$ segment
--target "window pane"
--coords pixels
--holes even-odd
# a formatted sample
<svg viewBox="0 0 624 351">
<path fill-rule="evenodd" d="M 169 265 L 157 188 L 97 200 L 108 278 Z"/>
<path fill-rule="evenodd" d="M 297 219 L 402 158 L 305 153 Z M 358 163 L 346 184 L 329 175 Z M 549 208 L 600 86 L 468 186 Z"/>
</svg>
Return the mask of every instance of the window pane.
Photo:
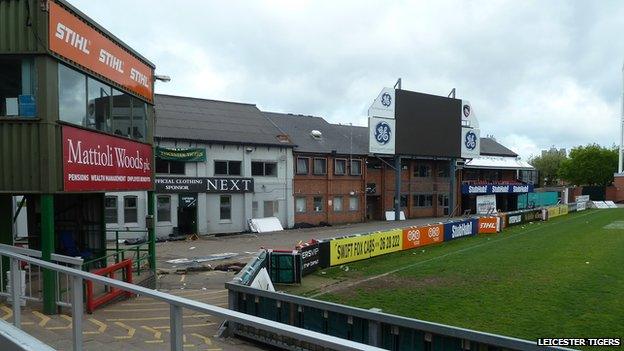
<svg viewBox="0 0 624 351">
<path fill-rule="evenodd" d="M 269 217 L 273 217 L 274 215 L 274 202 L 272 201 L 264 201 L 264 209 L 263 216 L 264 218 Z"/>
<path fill-rule="evenodd" d="M 135 196 L 127 196 L 125 197 L 124 198 L 124 219 L 125 223 L 137 223 L 137 197 Z"/>
<path fill-rule="evenodd" d="M 268 176 L 277 176 L 277 164 L 275 163 L 265 163 L 265 175 Z"/>
<path fill-rule="evenodd" d="M 351 175 L 361 175 L 361 161 L 359 160 L 352 160 L 351 163 Z"/>
<path fill-rule="evenodd" d="M 169 171 L 169 166 L 168 161 L 160 159 L 161 158 L 156 158 L 156 173 L 168 173 Z"/>
<path fill-rule="evenodd" d="M 264 174 L 264 163 L 262 162 L 252 162 L 252 175 L 255 176 L 263 176 Z"/>
<path fill-rule="evenodd" d="M 170 196 L 158 196 L 157 199 L 157 220 L 160 222 L 170 222 L 171 220 L 171 200 Z"/>
<path fill-rule="evenodd" d="M 301 213 L 306 212 L 306 198 L 304 197 L 297 197 L 296 200 L 296 212 Z"/>
<path fill-rule="evenodd" d="M 215 161 L 214 163 L 215 169 L 214 174 L 217 175 L 227 175 L 227 161 Z"/>
<path fill-rule="evenodd" d="M 326 159 L 314 159 L 314 174 L 320 174 L 318 175 L 326 174 Z"/>
<path fill-rule="evenodd" d="M 169 165 L 169 173 L 174 174 L 185 174 L 185 163 L 180 161 L 168 161 Z"/>
<path fill-rule="evenodd" d="M 297 174 L 308 174 L 308 159 L 306 158 L 297 158 L 297 171 L 296 169 Z"/>
<path fill-rule="evenodd" d="M 334 197 L 333 202 L 333 208 L 334 212 L 341 212 L 343 209 L 343 198 L 341 197 Z"/>
<path fill-rule="evenodd" d="M 139 140 L 145 140 L 147 127 L 146 128 L 147 120 L 147 108 L 146 103 L 138 99 L 133 97 L 132 100 L 132 138 Z"/>
<path fill-rule="evenodd" d="M 30 58 L 22 59 L 0 59 L 0 116 L 37 116 L 36 106 L 34 106 L 35 98 L 36 75 L 34 69 L 34 60 Z M 20 100 L 20 95 L 24 95 L 24 98 L 30 98 L 27 105 L 21 105 Z"/>
<path fill-rule="evenodd" d="M 323 198 L 321 197 L 314 197 L 314 201 L 313 199 L 314 205 L 314 210 L 315 212 L 319 212 L 323 211 Z"/>
<path fill-rule="evenodd" d="M 231 220 L 231 197 L 226 195 L 224 195 L 220 197 L 220 219 L 223 220 Z"/>
<path fill-rule="evenodd" d="M 117 211 L 117 197 L 115 196 L 107 196 L 105 199 L 105 219 L 106 223 L 117 223 L 118 218 Z"/>
<path fill-rule="evenodd" d="M 449 177 L 450 175 L 450 168 L 449 164 L 443 163 L 445 164 L 438 164 L 438 177 Z"/>
<path fill-rule="evenodd" d="M 241 161 L 229 161 L 229 165 L 228 174 L 231 175 L 241 175 Z"/>
<path fill-rule="evenodd" d="M 131 118 L 131 99 L 129 95 L 113 89 L 113 98 L 112 121 L 112 129 L 114 134 L 127 137 L 131 136 L 132 123 Z"/>
<path fill-rule="evenodd" d="M 257 201 L 253 201 L 252 204 L 252 218 L 259 218 L 258 213 L 258 203 Z"/>
<path fill-rule="evenodd" d="M 345 167 L 346 169 L 346 160 L 337 160 L 339 159 L 335 160 L 335 166 L 334 173 L 337 175 L 344 175 L 346 172 Z"/>
<path fill-rule="evenodd" d="M 72 123 L 79 125 L 86 126 L 86 76 L 66 66 L 58 64 L 59 102 L 59 116 L 60 120 Z"/>
<path fill-rule="evenodd" d="M 349 210 L 352 211 L 358 211 L 359 207 L 359 200 L 357 196 L 351 196 L 349 199 Z"/>
<path fill-rule="evenodd" d="M 87 120 L 87 127 L 102 131 L 111 132 L 111 127 L 110 113 L 111 109 L 111 87 L 92 78 L 88 77 L 87 82 L 88 91 Z"/>
</svg>

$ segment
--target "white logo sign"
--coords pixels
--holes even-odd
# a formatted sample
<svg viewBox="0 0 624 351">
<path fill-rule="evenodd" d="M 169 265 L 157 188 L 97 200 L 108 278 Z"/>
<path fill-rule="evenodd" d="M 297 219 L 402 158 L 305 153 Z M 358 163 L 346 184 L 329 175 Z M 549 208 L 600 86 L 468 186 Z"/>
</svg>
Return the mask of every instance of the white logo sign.
<svg viewBox="0 0 624 351">
<path fill-rule="evenodd" d="M 383 88 L 382 90 L 369 108 L 368 113 L 368 117 L 381 117 L 391 119 L 395 119 L 395 92 L 394 88 Z"/>
<path fill-rule="evenodd" d="M 369 152 L 377 154 L 395 154 L 395 120 L 391 119 L 375 117 L 369 117 Z"/>
</svg>

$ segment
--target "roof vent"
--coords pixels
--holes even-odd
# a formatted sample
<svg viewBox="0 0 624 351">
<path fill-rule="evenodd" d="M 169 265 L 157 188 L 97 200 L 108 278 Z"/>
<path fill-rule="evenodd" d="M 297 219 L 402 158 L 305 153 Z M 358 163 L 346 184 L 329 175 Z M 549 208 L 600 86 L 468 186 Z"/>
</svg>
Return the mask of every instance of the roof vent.
<svg viewBox="0 0 624 351">
<path fill-rule="evenodd" d="M 312 130 L 310 133 L 311 136 L 315 139 L 320 140 L 322 137 L 322 132 L 318 130 Z"/>
</svg>

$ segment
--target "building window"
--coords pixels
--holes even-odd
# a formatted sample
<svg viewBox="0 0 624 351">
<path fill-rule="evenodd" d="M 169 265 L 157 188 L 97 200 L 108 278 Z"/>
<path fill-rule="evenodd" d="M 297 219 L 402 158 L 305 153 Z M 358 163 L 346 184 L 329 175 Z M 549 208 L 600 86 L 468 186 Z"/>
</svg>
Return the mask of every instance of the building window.
<svg viewBox="0 0 624 351">
<path fill-rule="evenodd" d="M 437 176 L 441 178 L 446 178 L 450 177 L 450 165 L 447 163 L 439 163 L 437 169 Z"/>
<path fill-rule="evenodd" d="M 314 197 L 313 200 L 313 206 L 314 212 L 322 212 L 323 210 L 323 197 Z"/>
<path fill-rule="evenodd" d="M 327 160 L 323 158 L 315 158 L 314 161 L 314 169 L 313 171 L 315 175 L 325 175 L 327 172 Z"/>
<path fill-rule="evenodd" d="M 448 207 L 449 205 L 449 195 L 447 194 L 438 194 L 438 206 L 444 207 Z"/>
<path fill-rule="evenodd" d="M 259 218 L 258 213 L 258 202 L 256 201 L 252 201 L 252 218 Z"/>
<path fill-rule="evenodd" d="M 33 117 L 37 115 L 36 111 L 35 100 L 36 75 L 34 68 L 34 60 L 31 58 L 18 59 L 12 58 L 1 58 L 0 63 L 0 116 L 14 116 Z"/>
<path fill-rule="evenodd" d="M 309 158 L 299 157 L 297 158 L 296 167 L 296 174 L 303 175 L 307 175 L 308 173 Z"/>
<path fill-rule="evenodd" d="M 113 88 L 106 84 L 62 64 L 58 64 L 58 78 L 59 116 L 60 120 L 85 127 L 126 137 L 144 141 L 146 136 L 147 126 L 147 104 L 143 101 Z"/>
<path fill-rule="evenodd" d="M 156 173 L 167 174 L 185 174 L 185 164 L 184 162 L 169 160 L 163 160 L 159 158 L 156 158 Z"/>
<path fill-rule="evenodd" d="M 158 195 L 157 198 L 157 218 L 158 222 L 171 222 L 171 197 L 168 195 Z"/>
<path fill-rule="evenodd" d="M 262 217 L 278 217 L 279 215 L 279 202 L 277 201 L 264 201 L 264 216 Z"/>
<path fill-rule="evenodd" d="M 408 196 L 406 195 L 401 195 L 400 200 L 400 207 L 403 208 L 407 208 L 408 206 Z M 394 204 L 396 200 L 396 197 L 393 197 L 393 207 L 394 209 Z"/>
<path fill-rule="evenodd" d="M 349 211 L 358 211 L 359 209 L 359 200 L 357 196 L 350 196 L 349 199 Z"/>
<path fill-rule="evenodd" d="M 362 167 L 361 165 L 362 161 L 360 160 L 351 160 L 350 165 L 350 174 L 353 176 L 360 176 L 362 173 Z"/>
<path fill-rule="evenodd" d="M 299 213 L 305 213 L 306 211 L 306 198 L 304 197 L 296 197 L 295 202 L 296 208 L 296 212 Z"/>
<path fill-rule="evenodd" d="M 138 223 L 137 218 L 137 205 L 138 201 L 137 200 L 137 196 L 124 196 L 124 222 L 127 223 Z"/>
<path fill-rule="evenodd" d="M 252 176 L 271 176 L 276 177 L 277 175 L 277 163 L 273 162 L 269 162 L 253 161 L 252 164 Z"/>
<path fill-rule="evenodd" d="M 419 163 L 418 165 L 417 163 L 414 169 L 414 177 L 431 177 L 431 166 L 428 164 L 423 163 Z"/>
<path fill-rule="evenodd" d="M 334 174 L 337 175 L 345 175 L 346 173 L 346 164 L 347 160 L 343 159 L 335 159 L 334 170 Z"/>
<path fill-rule="evenodd" d="M 229 195 L 221 195 L 220 198 L 220 220 L 231 220 L 231 196 Z"/>
<path fill-rule="evenodd" d="M 106 223 L 111 223 L 116 224 L 118 221 L 118 213 L 117 200 L 117 196 L 106 196 L 105 199 L 105 217 Z"/>
<path fill-rule="evenodd" d="M 343 210 L 343 197 L 334 197 L 333 200 L 333 211 L 336 212 L 342 212 Z"/>
<path fill-rule="evenodd" d="M 413 206 L 416 207 L 432 207 L 432 203 L 433 195 L 431 194 L 414 194 L 413 197 Z"/>
<path fill-rule="evenodd" d="M 214 161 L 214 168 L 215 166 L 214 175 L 219 175 L 240 176 L 241 174 L 241 167 L 242 161 Z"/>
</svg>

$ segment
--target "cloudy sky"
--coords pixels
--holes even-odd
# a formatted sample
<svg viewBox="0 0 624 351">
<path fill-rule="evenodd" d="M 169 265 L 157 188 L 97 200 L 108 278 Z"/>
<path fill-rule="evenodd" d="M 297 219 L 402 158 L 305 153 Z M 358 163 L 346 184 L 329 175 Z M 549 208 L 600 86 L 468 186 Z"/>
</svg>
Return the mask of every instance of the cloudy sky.
<svg viewBox="0 0 624 351">
<path fill-rule="evenodd" d="M 552 146 L 569 148 L 576 145 L 594 142 L 609 146 L 618 141 L 624 43 L 622 38 L 624 3 L 620 1 L 408 1 L 127 1 L 113 0 L 105 1 L 71 0 L 69 1 L 156 64 L 158 73 L 172 76 L 170 84 L 157 83 L 156 92 L 213 99 L 255 103 L 262 110 L 323 116 L 331 122 L 366 125 L 366 110 L 383 86 L 391 86 L 401 76 L 404 89 L 446 96 L 453 87 L 457 89 L 457 97 L 470 100 L 480 122 L 482 135 L 491 135 L 526 158 Z"/>
</svg>

